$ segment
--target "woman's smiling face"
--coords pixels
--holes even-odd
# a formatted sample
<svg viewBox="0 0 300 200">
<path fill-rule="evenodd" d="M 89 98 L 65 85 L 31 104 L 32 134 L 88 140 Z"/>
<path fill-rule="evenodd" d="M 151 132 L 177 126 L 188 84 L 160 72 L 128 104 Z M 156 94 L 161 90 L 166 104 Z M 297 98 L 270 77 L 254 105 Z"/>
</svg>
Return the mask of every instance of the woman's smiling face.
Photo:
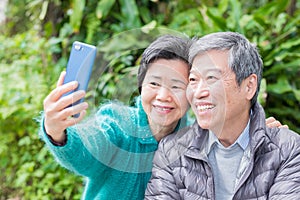
<svg viewBox="0 0 300 200">
<path fill-rule="evenodd" d="M 177 59 L 168 60 L 166 59 L 158 59 L 151 63 L 143 81 L 141 96 L 143 107 L 148 117 L 149 122 L 150 126 L 161 127 L 171 127 L 175 128 L 177 124 L 179 119 L 185 114 L 189 107 L 189 104 L 186 98 L 186 89 L 188 82 L 189 68 L 188 64 L 181 60 Z"/>
</svg>

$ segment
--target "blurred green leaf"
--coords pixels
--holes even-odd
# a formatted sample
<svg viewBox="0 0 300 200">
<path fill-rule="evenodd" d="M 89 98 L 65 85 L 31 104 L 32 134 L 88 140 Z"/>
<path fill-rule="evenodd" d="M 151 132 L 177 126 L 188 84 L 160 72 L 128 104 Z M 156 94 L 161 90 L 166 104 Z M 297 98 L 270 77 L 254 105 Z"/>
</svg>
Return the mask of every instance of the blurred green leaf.
<svg viewBox="0 0 300 200">
<path fill-rule="evenodd" d="M 298 101 L 299 103 L 300 101 L 300 90 L 294 89 L 293 88 L 293 93 L 294 93 L 296 98 Z"/>
<path fill-rule="evenodd" d="M 267 79 L 263 78 L 260 85 L 260 89 L 258 97 L 258 102 L 263 106 L 265 105 L 267 96 L 267 85 L 266 80 Z"/>
<path fill-rule="evenodd" d="M 230 0 L 231 10 L 232 14 L 229 15 L 232 17 L 229 17 L 234 19 L 232 21 L 230 20 L 229 19 L 230 23 L 226 26 L 231 27 L 231 30 L 234 30 L 243 34 L 244 34 L 243 31 L 240 26 L 240 20 L 242 16 L 242 14 L 241 3 L 237 0 Z"/>
<path fill-rule="evenodd" d="M 125 18 L 122 21 L 127 29 L 135 28 L 140 27 L 141 27 L 141 22 L 139 16 L 139 12 L 137 7 L 136 2 L 135 0 L 119 0 L 120 6 L 121 4 L 121 8 L 122 16 Z"/>
<path fill-rule="evenodd" d="M 265 76 L 272 74 L 283 73 L 281 72 L 286 72 L 290 71 L 295 73 L 295 72 L 299 71 L 300 61 L 300 57 L 298 57 L 299 58 L 285 63 L 281 62 L 273 66 L 269 69 L 267 69 L 264 73 Z M 298 54 L 296 55 L 298 56 Z M 273 61 L 274 63 L 274 60 Z"/>
<path fill-rule="evenodd" d="M 208 8 L 206 14 L 207 12 L 207 16 L 211 19 L 209 20 L 212 20 L 214 24 L 222 30 L 226 30 L 227 29 L 226 24 L 226 19 L 219 15 L 223 13 L 219 13 L 217 9 L 213 8 Z"/>
<path fill-rule="evenodd" d="M 268 92 L 271 92 L 279 94 L 284 94 L 284 93 L 292 91 L 292 89 L 286 77 L 284 76 L 280 76 L 279 78 L 278 76 L 277 82 L 274 84 L 268 84 Z"/>
<path fill-rule="evenodd" d="M 112 7 L 115 3 L 115 0 L 101 0 L 100 2 L 99 0 L 96 10 L 96 15 L 98 19 L 101 19 L 107 16 Z"/>
<path fill-rule="evenodd" d="M 73 30 L 75 33 L 79 32 L 81 23 L 82 21 L 83 13 L 85 5 L 85 0 L 73 0 L 71 1 L 72 9 L 70 11 L 70 24 L 73 29 Z"/>
</svg>

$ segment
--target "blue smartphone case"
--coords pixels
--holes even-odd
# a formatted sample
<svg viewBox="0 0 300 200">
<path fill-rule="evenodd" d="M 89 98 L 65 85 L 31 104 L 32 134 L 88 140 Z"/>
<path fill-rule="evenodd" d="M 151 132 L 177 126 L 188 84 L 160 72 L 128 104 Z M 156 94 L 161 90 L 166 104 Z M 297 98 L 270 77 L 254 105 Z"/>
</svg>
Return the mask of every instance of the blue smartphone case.
<svg viewBox="0 0 300 200">
<path fill-rule="evenodd" d="M 74 90 L 63 95 L 64 96 L 68 95 L 76 91 L 81 90 L 87 90 L 88 85 L 90 78 L 92 70 L 96 55 L 96 47 L 91 45 L 76 41 L 75 41 L 72 46 L 72 47 L 66 70 L 66 75 L 64 80 L 64 84 L 75 80 L 79 83 L 78 87 Z M 75 102 L 74 102 L 69 106 L 73 106 L 84 101 L 84 99 L 80 99 L 79 101 Z M 79 114 L 77 114 L 72 117 L 79 117 Z"/>
</svg>

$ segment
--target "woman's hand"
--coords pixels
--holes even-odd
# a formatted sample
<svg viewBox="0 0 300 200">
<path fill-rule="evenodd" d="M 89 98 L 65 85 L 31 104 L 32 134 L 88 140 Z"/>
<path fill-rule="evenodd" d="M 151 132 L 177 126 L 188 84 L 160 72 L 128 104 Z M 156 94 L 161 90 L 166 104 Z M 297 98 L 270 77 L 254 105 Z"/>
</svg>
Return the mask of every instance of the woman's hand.
<svg viewBox="0 0 300 200">
<path fill-rule="evenodd" d="M 284 128 L 288 128 L 288 126 L 286 125 L 282 125 L 281 122 L 280 122 L 273 117 L 270 117 L 266 119 L 266 125 L 271 128 L 273 127 Z"/>
<path fill-rule="evenodd" d="M 82 91 L 77 91 L 69 95 L 65 96 L 61 98 L 62 95 L 68 92 L 77 88 L 78 86 L 78 82 L 74 81 L 63 85 L 63 83 L 66 72 L 62 72 L 57 83 L 57 87 L 45 98 L 43 103 L 44 107 L 44 114 L 45 112 L 44 123 L 45 129 L 48 135 L 50 135 L 55 142 L 61 143 L 65 141 L 65 135 L 64 130 L 68 127 L 74 125 L 82 120 L 86 113 L 86 109 L 88 108 L 88 103 L 84 102 L 71 107 L 66 107 L 77 101 L 85 96 L 85 91 L 81 90 Z M 78 113 L 81 115 L 77 118 L 74 118 L 71 116 Z"/>
</svg>

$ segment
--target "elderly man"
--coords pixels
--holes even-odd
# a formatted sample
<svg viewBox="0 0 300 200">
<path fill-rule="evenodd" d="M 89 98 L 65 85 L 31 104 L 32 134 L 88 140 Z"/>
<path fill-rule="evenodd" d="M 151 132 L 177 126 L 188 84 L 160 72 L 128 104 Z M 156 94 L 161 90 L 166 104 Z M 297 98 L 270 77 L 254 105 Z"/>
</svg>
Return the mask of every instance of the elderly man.
<svg viewBox="0 0 300 200">
<path fill-rule="evenodd" d="M 221 32 L 207 35 L 195 41 L 190 50 L 190 60 L 192 64 L 187 91 L 187 97 L 195 114 L 197 121 L 193 125 L 168 136 L 160 142 L 159 148 L 154 157 L 152 175 L 146 191 L 145 199 L 215 199 L 219 200 L 238 199 L 300 199 L 300 135 L 286 128 L 267 128 L 265 122 L 265 112 L 257 100 L 262 74 L 263 63 L 256 48 L 241 34 L 230 32 Z"/>
</svg>

